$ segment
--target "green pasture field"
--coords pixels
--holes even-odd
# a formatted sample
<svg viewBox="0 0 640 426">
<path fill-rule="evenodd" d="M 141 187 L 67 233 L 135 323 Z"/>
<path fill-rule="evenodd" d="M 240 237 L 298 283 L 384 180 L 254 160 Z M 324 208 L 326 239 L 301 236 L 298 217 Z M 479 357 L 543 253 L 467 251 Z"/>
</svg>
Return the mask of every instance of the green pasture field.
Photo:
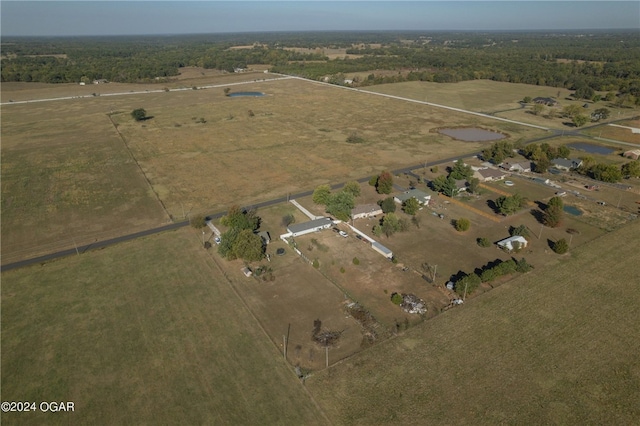
<svg viewBox="0 0 640 426">
<path fill-rule="evenodd" d="M 640 298 L 637 267 L 630 259 L 635 256 L 640 235 L 640 224 L 632 223 L 576 249 L 568 255 L 560 257 L 555 267 L 538 268 L 431 320 L 315 375 L 307 381 L 307 386 L 335 424 L 541 424 L 635 424 L 640 417 L 640 362 L 637 355 L 640 351 L 640 343 L 633 331 L 640 328 L 640 317 L 636 313 Z"/>
<path fill-rule="evenodd" d="M 282 356 L 224 278 L 223 272 L 201 246 L 199 232 L 186 228 L 47 263 L 2 273 L 2 397 L 9 401 L 73 401 L 75 413 L 2 413 L 2 424 L 327 424 L 325 419 Z"/>
</svg>

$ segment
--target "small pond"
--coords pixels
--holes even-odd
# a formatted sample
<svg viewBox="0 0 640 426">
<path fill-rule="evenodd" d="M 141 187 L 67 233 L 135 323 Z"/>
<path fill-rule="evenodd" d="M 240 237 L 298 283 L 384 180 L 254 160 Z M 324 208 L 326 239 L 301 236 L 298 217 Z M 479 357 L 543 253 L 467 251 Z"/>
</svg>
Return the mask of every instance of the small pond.
<svg viewBox="0 0 640 426">
<path fill-rule="evenodd" d="M 262 92 L 236 92 L 232 93 L 229 93 L 228 96 L 231 97 L 259 97 L 264 96 L 266 95 Z"/>
<path fill-rule="evenodd" d="M 497 140 L 505 138 L 505 135 L 499 133 L 486 130 L 479 128 L 446 128 L 442 129 L 439 129 L 438 132 L 459 140 L 470 142 L 480 142 Z"/>
<path fill-rule="evenodd" d="M 578 216 L 582 215 L 582 211 L 576 207 L 575 206 L 571 206 L 565 205 L 563 208 L 564 211 L 574 216 Z"/>
<path fill-rule="evenodd" d="M 574 149 L 583 151 L 589 153 L 600 154 L 607 155 L 615 152 L 615 150 L 610 148 L 598 145 L 595 145 L 587 143 L 581 143 L 575 142 L 577 143 L 573 143 L 566 145 L 569 147 Z"/>
</svg>

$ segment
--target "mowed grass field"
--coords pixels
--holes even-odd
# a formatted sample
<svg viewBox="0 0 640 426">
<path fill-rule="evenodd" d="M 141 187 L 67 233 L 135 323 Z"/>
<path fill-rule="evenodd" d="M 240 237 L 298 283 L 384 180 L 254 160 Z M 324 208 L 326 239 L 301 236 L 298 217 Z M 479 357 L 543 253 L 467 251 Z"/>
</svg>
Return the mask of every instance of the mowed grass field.
<svg viewBox="0 0 640 426">
<path fill-rule="evenodd" d="M 634 261 L 640 238 L 640 225 L 632 223 L 575 250 L 554 267 L 538 269 L 505 284 L 480 297 L 470 300 L 462 307 L 451 310 L 380 345 L 371 348 L 311 378 L 306 385 L 335 424 L 636 424 L 640 418 L 640 341 L 637 337 L 640 321 L 637 308 L 640 303 L 639 275 Z"/>
<path fill-rule="evenodd" d="M 48 263 L 2 273 L 2 398 L 9 401 L 71 401 L 75 403 L 75 413 L 2 413 L 2 424 L 327 424 L 325 420 L 277 349 L 237 297 L 209 255 L 202 248 L 198 231 L 183 229 Z"/>
</svg>

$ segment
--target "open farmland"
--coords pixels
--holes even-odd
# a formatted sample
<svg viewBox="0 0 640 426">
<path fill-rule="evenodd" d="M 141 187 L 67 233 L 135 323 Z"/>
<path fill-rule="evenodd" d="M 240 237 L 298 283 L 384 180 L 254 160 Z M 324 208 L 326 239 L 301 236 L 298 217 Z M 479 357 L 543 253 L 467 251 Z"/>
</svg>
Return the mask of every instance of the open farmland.
<svg viewBox="0 0 640 426">
<path fill-rule="evenodd" d="M 230 204 L 250 204 L 324 183 L 363 177 L 387 168 L 401 167 L 426 159 L 433 160 L 480 149 L 483 144 L 456 141 L 432 132 L 437 127 L 475 125 L 508 133 L 511 140 L 538 135 L 540 131 L 515 125 L 295 79 L 276 81 L 253 81 L 258 74 L 211 77 L 214 84 L 249 82 L 238 86 L 228 86 L 234 91 L 263 91 L 267 96 L 256 98 L 232 98 L 224 96 L 222 88 L 95 97 L 3 106 L 2 149 L 3 254 L 7 260 L 17 260 L 158 225 L 170 219 L 179 220 L 189 214 L 227 209 Z M 121 90 L 111 84 L 86 86 L 68 85 L 42 88 L 44 97 L 71 95 L 76 91 Z M 26 85 L 16 83 L 12 90 L 2 95 L 35 99 L 35 92 Z M 145 108 L 152 119 L 141 122 L 134 122 L 129 113 L 139 107 Z M 364 139 L 364 143 L 350 144 L 345 141 L 354 132 Z M 119 85 L 139 90 L 141 85 Z M 153 90 L 158 85 L 145 85 Z"/>
<path fill-rule="evenodd" d="M 157 424 L 159 419 L 164 424 L 325 424 L 323 417 L 280 354 L 232 290 L 221 271 L 198 243 L 200 236 L 193 230 L 183 229 L 48 263 L 2 273 L 2 392 L 4 400 L 25 401 L 74 401 L 74 413 L 2 413 L 2 424 Z"/>
<path fill-rule="evenodd" d="M 551 108 L 559 114 L 564 106 L 576 104 L 582 106 L 585 100 L 574 100 L 568 96 L 574 92 L 566 89 L 544 86 L 511 83 L 488 80 L 473 80 L 447 84 L 428 82 L 406 82 L 365 87 L 360 90 L 392 95 L 489 114 L 508 119 L 524 122 L 555 129 L 576 130 L 564 124 L 568 119 L 546 117 Z M 534 97 L 556 97 L 560 105 L 554 108 L 545 107 L 545 112 L 538 116 L 531 114 L 532 103 L 523 108 L 519 102 L 526 96 Z M 637 115 L 637 109 L 625 108 L 618 108 L 609 102 L 602 101 L 598 103 L 588 102 L 590 109 L 584 111 L 587 115 L 594 109 L 605 107 L 612 111 L 612 117 L 633 117 Z"/>
<path fill-rule="evenodd" d="M 168 218 L 139 169 L 111 124 L 107 115 L 109 104 L 96 99 L 6 106 L 2 108 L 2 245 L 3 263 L 35 256 L 149 228 L 166 223 Z"/>
<path fill-rule="evenodd" d="M 640 318 L 636 313 L 640 298 L 637 267 L 633 261 L 640 238 L 640 225 L 633 223 L 575 250 L 555 267 L 537 269 L 494 290 L 384 343 L 361 353 L 308 380 L 307 385 L 333 421 L 339 424 L 423 424 L 428 423 L 471 424 L 524 423 L 566 424 L 635 424 L 640 416 L 640 364 L 637 355 L 640 351 L 640 342 L 634 334 L 640 327 Z"/>
<path fill-rule="evenodd" d="M 224 208 L 233 203 L 250 204 L 301 189 L 311 189 L 320 183 L 340 181 L 366 176 L 385 168 L 392 168 L 414 163 L 417 159 L 428 158 L 432 160 L 479 149 L 482 144 L 453 141 L 431 132 L 435 127 L 469 125 L 479 125 L 506 132 L 514 139 L 540 134 L 540 131 L 416 104 L 364 94 L 296 79 L 269 82 L 258 82 L 241 87 L 243 91 L 260 91 L 267 94 L 263 97 L 232 98 L 224 96 L 222 89 L 152 95 L 140 100 L 154 119 L 139 123 L 134 122 L 127 113 L 134 104 L 119 109 L 124 112 L 112 117 L 172 217 L 182 217 L 182 206 L 194 211 L 210 211 Z M 346 138 L 355 131 L 365 140 L 358 144 L 347 143 Z"/>
</svg>

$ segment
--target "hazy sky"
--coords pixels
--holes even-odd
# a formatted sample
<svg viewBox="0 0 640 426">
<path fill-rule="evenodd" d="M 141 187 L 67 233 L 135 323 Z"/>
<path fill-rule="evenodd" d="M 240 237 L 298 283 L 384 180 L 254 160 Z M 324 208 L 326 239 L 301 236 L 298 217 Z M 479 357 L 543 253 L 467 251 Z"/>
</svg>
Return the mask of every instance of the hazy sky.
<svg viewBox="0 0 640 426">
<path fill-rule="evenodd" d="M 123 35 L 275 31 L 349 30 L 519 30 L 546 29 L 550 30 L 640 28 L 640 1 L 392 1 L 262 1 L 0 1 L 1 36 L 19 35 L 24 36 L 57 35 Z"/>
</svg>

